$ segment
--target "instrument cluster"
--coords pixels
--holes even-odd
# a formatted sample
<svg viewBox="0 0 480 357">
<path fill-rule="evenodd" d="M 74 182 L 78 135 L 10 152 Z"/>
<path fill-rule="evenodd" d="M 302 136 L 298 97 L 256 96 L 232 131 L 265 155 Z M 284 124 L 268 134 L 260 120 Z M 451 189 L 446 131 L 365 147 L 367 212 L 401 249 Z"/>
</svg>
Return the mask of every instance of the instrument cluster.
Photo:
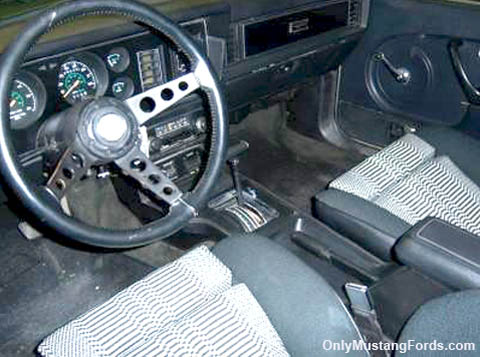
<svg viewBox="0 0 480 357">
<path fill-rule="evenodd" d="M 14 78 L 9 100 L 11 128 L 15 130 L 28 129 L 25 134 L 30 137 L 36 132 L 34 124 L 38 122 L 38 126 L 42 120 L 83 100 L 106 95 L 123 100 L 141 92 L 164 83 L 181 75 L 188 70 L 188 65 L 183 58 L 165 44 L 161 38 L 149 32 L 145 32 L 118 39 L 113 41 L 43 58 L 26 63 Z M 208 53 L 206 25 L 205 19 L 198 19 L 181 25 L 191 34 Z"/>
<path fill-rule="evenodd" d="M 112 74 L 123 74 L 131 65 L 131 54 L 125 47 L 118 47 L 110 50 L 103 58 L 98 54 L 86 51 L 68 56 L 60 63 L 44 63 L 34 66 L 34 70 L 24 69 L 17 74 L 14 79 L 9 100 L 11 128 L 16 129 L 23 129 L 30 126 L 42 117 L 46 109 L 47 101 L 57 101 L 57 107 L 63 107 L 67 105 L 73 105 L 87 98 L 93 98 L 105 95 L 108 90 L 111 95 L 123 100 L 134 94 L 135 90 L 134 78 L 126 74 L 114 79 Z M 53 93 L 51 82 L 53 78 L 52 70 L 55 70 L 55 93 Z M 47 90 L 46 81 L 50 82 L 50 91 Z"/>
</svg>

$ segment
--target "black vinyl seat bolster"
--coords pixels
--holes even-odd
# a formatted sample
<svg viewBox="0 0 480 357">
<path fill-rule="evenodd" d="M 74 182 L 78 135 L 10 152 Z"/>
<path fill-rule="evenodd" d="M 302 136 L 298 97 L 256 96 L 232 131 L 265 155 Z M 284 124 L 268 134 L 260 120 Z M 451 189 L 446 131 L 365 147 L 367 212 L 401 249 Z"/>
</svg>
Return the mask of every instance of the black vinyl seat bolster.
<svg viewBox="0 0 480 357">
<path fill-rule="evenodd" d="M 322 355 L 338 355 L 338 351 L 326 351 L 322 344 L 328 340 L 335 343 L 357 341 L 361 339 L 360 334 L 357 328 L 342 302 L 333 289 L 319 274 L 290 252 L 271 240 L 257 235 L 253 234 L 227 238 L 221 241 L 211 251 L 232 271 L 234 279 L 239 283 L 245 283 L 264 310 L 282 339 L 287 350 L 292 356 L 301 357 L 308 357 Z M 367 356 L 366 351 L 352 351 L 353 356 Z"/>
<path fill-rule="evenodd" d="M 314 206 L 316 217 L 328 225 L 333 229 L 358 243 L 361 246 L 386 261 L 392 260 L 392 248 L 400 237 L 412 227 L 409 224 L 380 207 L 368 201 L 349 193 L 334 189 L 329 189 L 319 193 L 315 198 Z"/>
</svg>

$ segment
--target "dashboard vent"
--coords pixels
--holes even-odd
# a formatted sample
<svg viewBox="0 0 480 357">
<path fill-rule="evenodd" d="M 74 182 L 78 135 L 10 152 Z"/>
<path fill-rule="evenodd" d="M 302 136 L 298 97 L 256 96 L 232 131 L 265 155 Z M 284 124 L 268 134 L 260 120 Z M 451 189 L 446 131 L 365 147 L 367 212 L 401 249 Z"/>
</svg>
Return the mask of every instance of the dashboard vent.
<svg viewBox="0 0 480 357">
<path fill-rule="evenodd" d="M 349 26 L 360 26 L 361 24 L 362 18 L 361 14 L 362 8 L 361 0 L 350 0 L 349 7 Z"/>
</svg>

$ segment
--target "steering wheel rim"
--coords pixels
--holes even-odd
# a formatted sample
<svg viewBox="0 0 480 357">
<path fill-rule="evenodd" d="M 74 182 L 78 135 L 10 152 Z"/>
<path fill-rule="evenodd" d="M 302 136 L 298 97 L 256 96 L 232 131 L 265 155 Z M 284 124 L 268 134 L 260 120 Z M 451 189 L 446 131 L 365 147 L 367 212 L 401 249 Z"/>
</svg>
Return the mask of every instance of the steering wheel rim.
<svg viewBox="0 0 480 357">
<path fill-rule="evenodd" d="M 221 172 L 226 152 L 228 136 L 228 122 L 225 105 L 218 79 L 208 60 L 193 41 L 188 37 L 178 25 L 149 6 L 132 1 L 120 0 L 80 0 L 59 5 L 48 10 L 31 21 L 4 52 L 0 64 L 0 96 L 4 99 L 0 105 L 0 172 L 8 189 L 38 221 L 65 237 L 90 245 L 112 248 L 124 248 L 144 245 L 167 237 L 181 229 L 205 204 L 212 189 Z M 70 217 L 52 206 L 41 192 L 23 173 L 10 138 L 10 127 L 9 110 L 7 100 L 14 75 L 20 67 L 29 50 L 33 47 L 40 37 L 56 26 L 81 16 L 102 14 L 126 16 L 158 31 L 171 41 L 187 56 L 196 72 L 201 73 L 200 88 L 206 95 L 211 113 L 211 142 L 209 156 L 202 176 L 194 190 L 184 195 L 180 204 L 172 205 L 168 216 L 134 230 L 117 231 L 94 227 Z"/>
</svg>

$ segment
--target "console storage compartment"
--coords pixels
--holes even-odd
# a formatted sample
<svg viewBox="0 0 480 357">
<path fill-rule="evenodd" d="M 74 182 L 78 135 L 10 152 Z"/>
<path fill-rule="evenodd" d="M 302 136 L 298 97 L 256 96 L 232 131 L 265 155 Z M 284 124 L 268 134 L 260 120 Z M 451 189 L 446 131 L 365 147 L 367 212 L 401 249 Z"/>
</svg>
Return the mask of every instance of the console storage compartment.
<svg viewBox="0 0 480 357">
<path fill-rule="evenodd" d="M 417 224 L 401 238 L 394 248 L 395 255 L 400 262 L 419 271 L 424 274 L 453 288 L 457 289 L 480 288 L 480 237 L 467 232 L 438 219 L 428 218 Z"/>
</svg>

